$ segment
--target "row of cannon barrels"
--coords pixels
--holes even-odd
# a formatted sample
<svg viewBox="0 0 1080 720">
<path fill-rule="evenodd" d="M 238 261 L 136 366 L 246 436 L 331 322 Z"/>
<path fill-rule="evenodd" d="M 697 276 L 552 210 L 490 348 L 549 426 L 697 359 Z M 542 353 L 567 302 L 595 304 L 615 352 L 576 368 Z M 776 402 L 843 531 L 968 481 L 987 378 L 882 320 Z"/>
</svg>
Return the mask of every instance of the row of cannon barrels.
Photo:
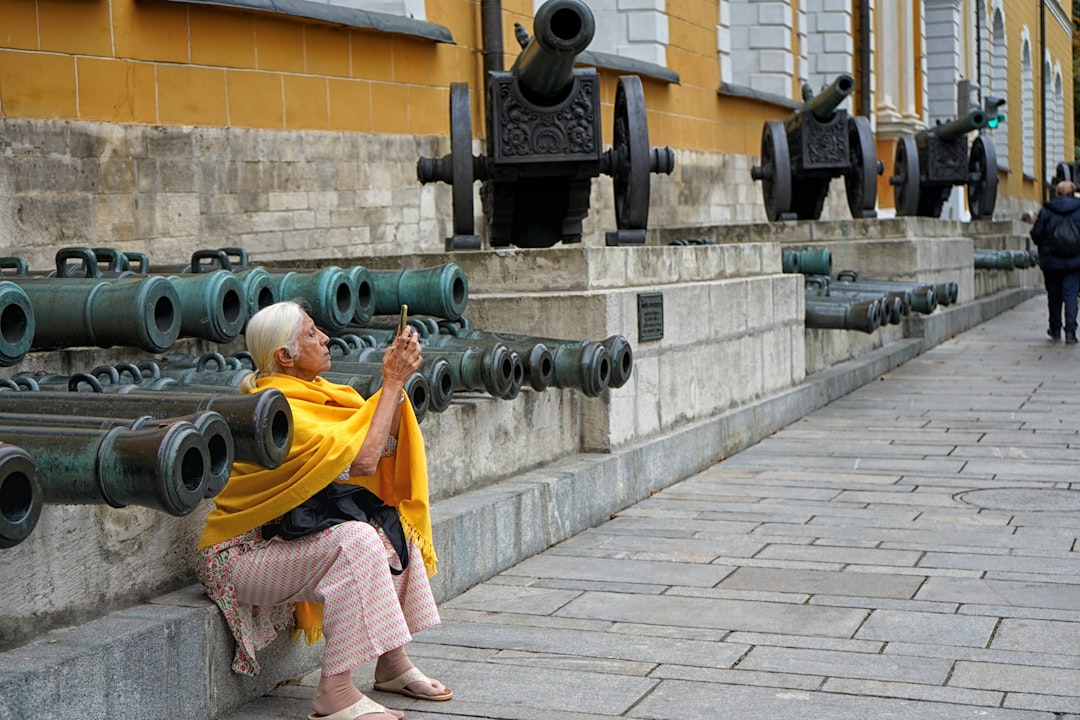
<svg viewBox="0 0 1080 720">
<path fill-rule="evenodd" d="M 474 330 L 465 318 L 440 320 L 424 316 L 409 319 L 419 336 L 424 358 L 422 367 L 404 385 L 420 421 L 428 411 L 442 412 L 448 408 L 455 393 L 486 393 L 497 398 L 514 399 L 526 383 L 533 389 L 572 388 L 591 398 L 627 382 L 633 370 L 632 346 L 621 334 L 599 341 L 557 339 Z M 246 376 L 258 368 L 245 350 L 226 357 L 214 351 L 197 356 L 173 354 L 160 359 L 145 359 L 95 367 L 88 371 L 69 374 L 22 372 L 0 381 L 0 389 L 19 391 L 58 390 L 112 394 L 152 391 L 236 394 Z M 369 398 L 382 386 L 381 359 L 397 328 L 370 325 L 350 327 L 353 331 L 330 338 L 331 366 L 324 378 L 353 387 L 362 397 Z"/>
<path fill-rule="evenodd" d="M 1038 265 L 1037 255 L 1033 251 L 1023 250 L 1000 250 L 975 248 L 973 260 L 975 269 L 993 269 L 1008 270 L 1032 268 Z"/>
<path fill-rule="evenodd" d="M 824 275 L 805 275 L 805 328 L 853 330 L 870 333 L 885 325 L 901 323 L 906 316 L 912 313 L 929 314 L 939 305 L 949 305 L 956 301 L 958 290 L 957 283 L 929 283 L 892 281 L 877 279 L 861 279 L 855 270 L 843 270 L 834 279 Z"/>
<path fill-rule="evenodd" d="M 235 460 L 275 468 L 283 462 L 291 446 L 293 429 L 291 409 L 285 397 L 276 390 L 240 396 L 143 392 L 120 395 L 40 390 L 33 392 L 5 392 L 0 420 L 0 548 L 12 548 L 32 534 L 44 504 L 105 504 L 113 507 L 142 506 L 176 516 L 189 515 L 203 499 L 214 497 L 224 488 Z"/>
<path fill-rule="evenodd" d="M 131 346 L 155 353 L 165 352 L 183 336 L 225 343 L 242 333 L 251 314 L 282 299 L 304 298 L 316 323 L 327 332 L 340 332 L 352 325 L 364 325 L 376 315 L 396 313 L 402 303 L 410 305 L 410 312 L 453 320 L 463 316 L 468 298 L 468 283 L 464 272 L 455 262 L 427 269 L 371 270 L 359 265 L 347 268 L 331 266 L 315 270 L 272 269 L 250 265 L 243 249 L 197 250 L 188 266 L 152 268 L 144 255 L 107 248 L 64 248 L 57 252 L 55 270 L 34 273 L 21 258 L 0 258 L 0 367 L 18 364 L 29 351 L 86 346 L 94 347 Z"/>
</svg>

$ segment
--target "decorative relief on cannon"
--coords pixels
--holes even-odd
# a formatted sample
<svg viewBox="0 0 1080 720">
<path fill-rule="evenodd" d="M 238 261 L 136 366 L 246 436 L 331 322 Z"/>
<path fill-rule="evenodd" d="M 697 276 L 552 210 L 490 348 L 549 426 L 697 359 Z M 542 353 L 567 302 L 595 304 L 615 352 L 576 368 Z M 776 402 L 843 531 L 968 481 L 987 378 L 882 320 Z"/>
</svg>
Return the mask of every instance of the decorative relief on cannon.
<svg viewBox="0 0 1080 720">
<path fill-rule="evenodd" d="M 899 139 L 894 158 L 894 173 L 889 180 L 893 188 L 897 216 L 939 217 L 954 185 L 966 185 L 969 210 L 973 219 L 988 219 L 992 217 L 997 195 L 997 167 L 996 152 L 992 137 L 981 135 L 975 138 L 969 150 L 967 133 L 988 126 L 989 117 L 984 110 L 972 110 L 966 116 L 922 130 L 913 136 Z"/>
<path fill-rule="evenodd" d="M 473 217 L 473 183 L 482 181 L 480 194 L 492 246 L 549 247 L 559 242 L 580 243 L 583 221 L 589 210 L 592 178 L 605 173 L 614 180 L 617 231 L 607 232 L 607 245 L 644 244 L 647 224 L 651 173 L 672 173 L 675 156 L 670 148 L 649 148 L 643 87 L 638 76 L 623 76 L 618 79 L 615 101 L 612 148 L 602 150 L 599 77 L 594 68 L 574 68 L 575 59 L 590 44 L 596 28 L 591 10 L 580 0 L 550 0 L 537 10 L 532 37 L 518 24 L 516 35 L 523 49 L 509 72 L 488 72 L 486 130 L 488 155 L 472 155 L 472 125 L 468 83 L 450 84 L 451 153 L 440 158 L 420 157 L 416 170 L 421 183 L 440 181 L 452 185 L 454 235 L 447 239 L 447 250 L 480 248 Z"/>
<path fill-rule="evenodd" d="M 760 159 L 761 164 L 752 168 L 752 179 L 761 181 L 766 213 L 769 220 L 819 219 L 831 180 L 842 175 L 852 218 L 876 218 L 877 185 L 876 176 L 883 172 L 883 164 L 877 160 L 873 136 L 868 119 L 851 115 L 837 106 L 855 90 L 855 80 L 851 75 L 843 74 L 816 96 L 808 84 L 803 85 L 802 92 L 804 103 L 785 121 L 766 121 L 763 130 Z"/>
</svg>

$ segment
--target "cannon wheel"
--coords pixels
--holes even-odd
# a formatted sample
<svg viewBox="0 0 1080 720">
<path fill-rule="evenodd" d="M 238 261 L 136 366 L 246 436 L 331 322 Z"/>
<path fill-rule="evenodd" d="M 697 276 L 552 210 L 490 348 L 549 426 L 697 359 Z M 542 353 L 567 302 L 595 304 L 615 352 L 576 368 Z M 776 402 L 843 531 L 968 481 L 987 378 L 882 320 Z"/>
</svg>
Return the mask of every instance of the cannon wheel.
<svg viewBox="0 0 1080 720">
<path fill-rule="evenodd" d="M 762 179 L 762 188 L 767 217 L 771 221 L 779 220 L 790 212 L 792 196 L 791 167 L 786 131 L 782 122 L 771 120 L 764 124 L 761 146 L 761 165 L 764 171 Z"/>
<path fill-rule="evenodd" d="M 988 219 L 992 218 L 996 202 L 998 179 L 997 173 L 998 169 L 995 146 L 991 137 L 979 135 L 973 142 L 969 156 L 969 171 L 971 178 L 967 187 L 967 194 L 969 210 L 974 219 Z"/>
<path fill-rule="evenodd" d="M 455 235 L 474 235 L 473 195 L 474 171 L 472 149 L 472 126 L 469 87 L 468 83 L 459 82 L 450 84 L 450 111 L 453 219 Z"/>
<path fill-rule="evenodd" d="M 647 228 L 650 194 L 650 153 L 644 95 L 640 78 L 636 76 L 621 76 L 618 81 L 615 98 L 612 152 L 614 159 L 612 170 L 617 225 L 618 229 L 643 229 Z"/>
<path fill-rule="evenodd" d="M 865 117 L 853 116 L 849 118 L 849 168 L 844 178 L 849 210 L 853 218 L 876 217 L 878 163 L 876 156 L 876 150 L 869 122 Z"/>
<path fill-rule="evenodd" d="M 918 213 L 919 205 L 920 185 L 918 153 L 916 143 L 912 137 L 901 137 L 897 145 L 894 158 L 894 174 L 890 181 L 893 185 L 894 199 L 896 214 L 902 216 L 912 216 Z"/>
</svg>

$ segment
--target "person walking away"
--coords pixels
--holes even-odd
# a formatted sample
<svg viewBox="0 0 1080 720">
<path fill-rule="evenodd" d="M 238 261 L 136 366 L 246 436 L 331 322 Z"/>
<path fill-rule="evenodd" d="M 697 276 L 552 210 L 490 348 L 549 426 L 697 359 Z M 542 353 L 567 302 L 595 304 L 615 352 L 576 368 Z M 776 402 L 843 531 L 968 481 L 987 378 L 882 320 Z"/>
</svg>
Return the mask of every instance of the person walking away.
<svg viewBox="0 0 1080 720">
<path fill-rule="evenodd" d="M 1078 295 L 1080 291 L 1080 198 L 1076 198 L 1076 185 L 1070 181 L 1061 181 L 1055 188 L 1055 197 L 1044 204 L 1030 233 L 1031 238 L 1038 248 L 1039 265 L 1043 273 L 1048 305 L 1048 336 L 1054 340 L 1060 339 L 1063 326 L 1066 344 L 1077 344 L 1077 325 Z M 1062 316 L 1064 309 L 1064 324 Z"/>
</svg>

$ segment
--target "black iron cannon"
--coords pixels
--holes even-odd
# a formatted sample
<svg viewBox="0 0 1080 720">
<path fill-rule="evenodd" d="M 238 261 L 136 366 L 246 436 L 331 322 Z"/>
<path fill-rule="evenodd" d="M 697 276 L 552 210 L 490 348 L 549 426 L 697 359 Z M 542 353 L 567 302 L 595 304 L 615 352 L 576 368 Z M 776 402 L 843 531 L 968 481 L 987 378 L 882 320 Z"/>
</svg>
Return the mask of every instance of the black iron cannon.
<svg viewBox="0 0 1080 720">
<path fill-rule="evenodd" d="M 759 165 L 751 169 L 752 179 L 761 181 L 766 214 L 769 220 L 818 219 L 821 214 L 831 179 L 843 176 L 849 209 L 853 218 L 876 218 L 877 178 L 883 171 L 883 164 L 877 159 L 874 139 L 868 119 L 850 115 L 838 106 L 855 90 L 855 79 L 844 73 L 816 95 L 808 84 L 802 85 L 803 103 L 786 121 L 769 120 L 764 124 Z"/>
<path fill-rule="evenodd" d="M 447 238 L 447 249 L 478 249 L 481 240 L 474 230 L 473 184 L 482 180 L 481 195 L 492 246 L 549 247 L 559 242 L 574 243 L 581 241 L 582 222 L 589 209 L 592 178 L 604 173 L 613 177 L 617 230 L 607 234 L 607 245 L 645 244 L 651 173 L 671 173 L 675 157 L 670 148 L 649 148 L 644 92 L 639 76 L 620 76 L 616 86 L 612 148 L 602 151 L 600 81 L 594 68 L 574 68 L 575 59 L 590 44 L 596 28 L 592 12 L 582 0 L 548 0 L 536 12 L 532 37 L 518 24 L 516 36 L 523 49 L 509 72 L 493 71 L 487 75 L 487 156 L 472 155 L 472 124 L 468 83 L 452 83 L 450 89 L 450 154 L 439 158 L 421 157 L 416 170 L 420 183 L 442 181 L 452 186 L 454 236 Z"/>
<path fill-rule="evenodd" d="M 920 131 L 914 136 L 899 138 L 894 157 L 894 172 L 889 181 L 893 188 L 897 216 L 939 217 L 954 185 L 966 185 L 969 211 L 973 219 L 987 219 L 992 217 L 996 201 L 998 179 L 996 153 L 992 138 L 979 134 L 969 148 L 967 134 L 972 131 L 988 127 L 989 117 L 983 110 L 973 110 L 965 116 Z"/>
<path fill-rule="evenodd" d="M 271 468 L 281 466 L 291 446 L 293 433 L 291 408 L 283 394 L 273 388 L 250 394 L 151 392 L 146 391 L 123 394 L 108 394 L 54 391 L 4 391 L 2 397 L 3 412 L 20 413 L 49 413 L 79 416 L 135 418 L 145 414 L 158 419 L 192 415 L 204 410 L 213 410 L 225 420 L 233 436 L 235 459 Z"/>
<path fill-rule="evenodd" d="M 36 526 L 44 501 L 44 492 L 38 467 L 31 456 L 20 447 L 0 442 L 0 549 L 13 547 L 27 538 Z"/>
</svg>

